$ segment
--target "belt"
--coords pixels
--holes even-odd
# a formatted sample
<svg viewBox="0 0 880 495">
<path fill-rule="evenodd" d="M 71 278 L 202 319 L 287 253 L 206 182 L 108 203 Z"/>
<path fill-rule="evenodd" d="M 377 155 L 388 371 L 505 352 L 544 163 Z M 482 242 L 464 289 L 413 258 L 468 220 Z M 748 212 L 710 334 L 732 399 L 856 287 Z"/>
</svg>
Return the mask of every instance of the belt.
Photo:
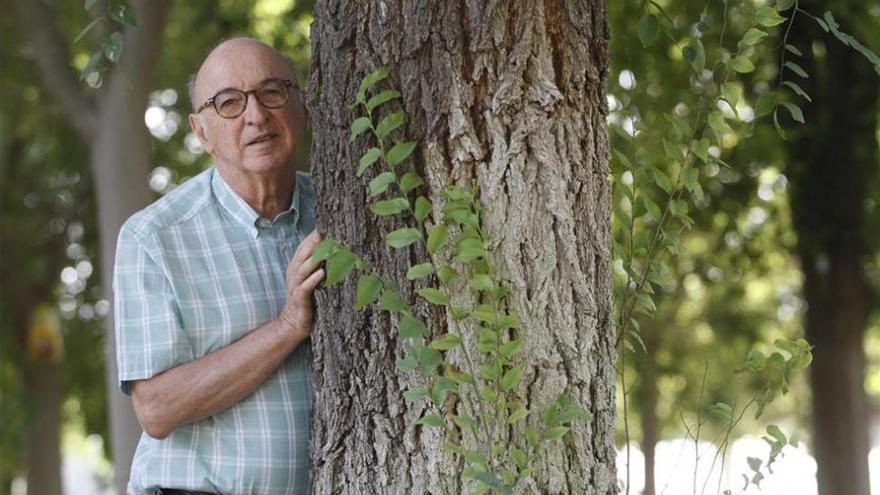
<svg viewBox="0 0 880 495">
<path fill-rule="evenodd" d="M 213 493 L 198 491 L 188 490 L 184 489 L 164 488 L 159 488 L 156 495 L 214 495 Z"/>
</svg>

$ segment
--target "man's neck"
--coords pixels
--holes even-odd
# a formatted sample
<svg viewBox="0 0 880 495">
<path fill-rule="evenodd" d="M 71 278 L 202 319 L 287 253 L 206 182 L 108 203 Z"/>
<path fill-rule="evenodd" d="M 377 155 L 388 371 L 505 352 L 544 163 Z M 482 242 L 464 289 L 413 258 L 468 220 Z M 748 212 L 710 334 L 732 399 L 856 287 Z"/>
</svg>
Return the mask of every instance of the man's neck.
<svg viewBox="0 0 880 495">
<path fill-rule="evenodd" d="M 218 166 L 218 170 L 231 189 L 244 199 L 260 216 L 271 220 L 290 207 L 295 183 L 295 169 L 291 166 L 277 173 L 263 175 L 247 174 L 238 173 L 227 168 Z"/>
</svg>

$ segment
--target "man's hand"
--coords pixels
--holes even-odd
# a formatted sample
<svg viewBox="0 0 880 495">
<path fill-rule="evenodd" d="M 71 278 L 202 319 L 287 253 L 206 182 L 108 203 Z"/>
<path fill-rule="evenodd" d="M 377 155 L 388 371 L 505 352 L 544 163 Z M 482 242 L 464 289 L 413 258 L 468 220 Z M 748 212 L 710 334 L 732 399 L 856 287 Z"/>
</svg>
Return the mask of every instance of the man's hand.
<svg viewBox="0 0 880 495">
<path fill-rule="evenodd" d="M 312 295 L 318 284 L 324 277 L 324 270 L 320 268 L 320 263 L 312 260 L 313 249 L 322 241 L 322 236 L 316 229 L 300 243 L 287 269 L 287 301 L 278 318 L 302 338 L 309 336 L 312 330 L 314 311 L 312 300 Z"/>
</svg>

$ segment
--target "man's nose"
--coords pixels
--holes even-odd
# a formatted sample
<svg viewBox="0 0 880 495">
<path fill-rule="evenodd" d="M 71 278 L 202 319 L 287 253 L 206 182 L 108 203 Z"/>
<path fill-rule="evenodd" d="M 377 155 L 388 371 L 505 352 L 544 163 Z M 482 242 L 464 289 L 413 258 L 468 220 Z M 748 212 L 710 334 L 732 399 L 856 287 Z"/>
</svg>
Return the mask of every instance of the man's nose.
<svg viewBox="0 0 880 495">
<path fill-rule="evenodd" d="M 254 92 L 246 95 L 248 99 L 243 115 L 246 124 L 260 124 L 266 121 L 268 109 L 264 108 L 259 102 Z"/>
</svg>

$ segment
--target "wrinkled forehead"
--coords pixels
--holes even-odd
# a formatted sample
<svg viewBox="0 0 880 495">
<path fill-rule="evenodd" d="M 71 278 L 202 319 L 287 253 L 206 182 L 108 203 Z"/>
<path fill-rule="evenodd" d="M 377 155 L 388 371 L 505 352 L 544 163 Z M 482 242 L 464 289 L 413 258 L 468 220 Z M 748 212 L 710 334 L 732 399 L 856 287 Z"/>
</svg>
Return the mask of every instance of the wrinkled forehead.
<svg viewBox="0 0 880 495">
<path fill-rule="evenodd" d="M 269 78 L 290 79 L 295 78 L 290 62 L 278 51 L 264 44 L 250 40 L 235 40 L 220 45 L 208 55 L 198 73 L 195 89 L 195 93 L 200 100 L 207 98 L 226 88 L 235 88 L 245 90 L 253 89 L 261 82 Z"/>
</svg>

